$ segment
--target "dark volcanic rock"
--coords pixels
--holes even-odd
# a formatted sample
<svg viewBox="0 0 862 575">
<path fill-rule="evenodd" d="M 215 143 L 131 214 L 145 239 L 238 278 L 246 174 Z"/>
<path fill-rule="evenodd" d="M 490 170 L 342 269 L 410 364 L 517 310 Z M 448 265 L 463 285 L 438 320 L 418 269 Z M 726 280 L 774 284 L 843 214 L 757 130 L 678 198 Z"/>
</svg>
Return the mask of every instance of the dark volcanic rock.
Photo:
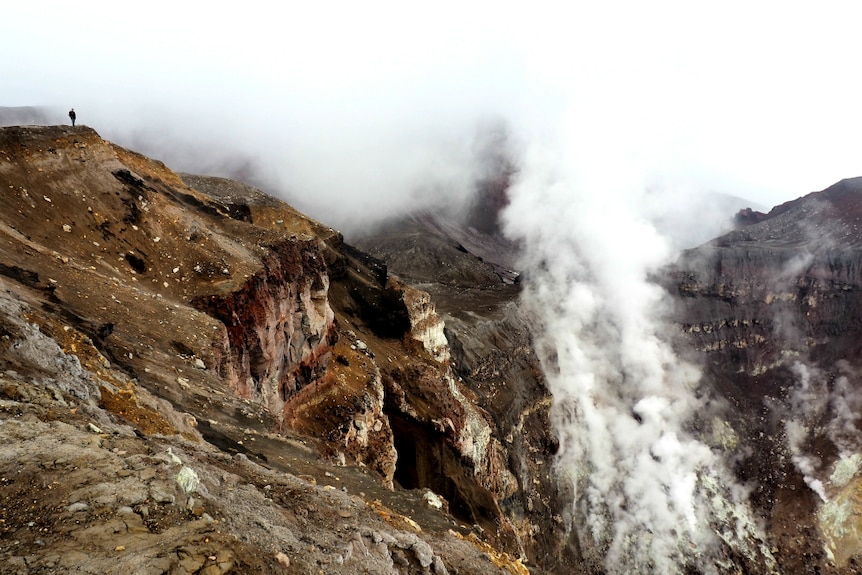
<svg viewBox="0 0 862 575">
<path fill-rule="evenodd" d="M 761 222 L 730 233 L 698 248 L 684 253 L 671 271 L 682 308 L 683 327 L 698 349 L 708 353 L 712 364 L 730 366 L 746 377 L 758 377 L 788 357 L 801 354 L 829 362 L 857 357 L 859 350 L 862 303 L 862 185 L 861 179 L 843 181 L 828 189 L 777 207 Z M 751 387 L 744 381 L 739 381 L 741 393 Z"/>
<path fill-rule="evenodd" d="M 862 184 L 862 178 L 854 178 L 777 207 L 745 227 L 683 254 L 669 271 L 667 288 L 678 296 L 677 317 L 686 346 L 696 348 L 706 366 L 706 382 L 711 390 L 733 407 L 726 414 L 746 451 L 739 458 L 738 472 L 759 487 L 753 498 L 769 521 L 768 529 L 784 573 L 855 572 L 849 558 L 862 550 L 848 539 L 848 525 L 862 516 L 862 507 L 847 499 L 860 480 L 838 474 L 861 446 L 857 415 L 846 415 L 859 407 L 856 397 L 862 388 L 858 374 L 862 365 Z M 829 502 L 820 500 L 814 490 L 820 490 Z M 836 564 L 826 557 L 834 553 Z"/>
</svg>

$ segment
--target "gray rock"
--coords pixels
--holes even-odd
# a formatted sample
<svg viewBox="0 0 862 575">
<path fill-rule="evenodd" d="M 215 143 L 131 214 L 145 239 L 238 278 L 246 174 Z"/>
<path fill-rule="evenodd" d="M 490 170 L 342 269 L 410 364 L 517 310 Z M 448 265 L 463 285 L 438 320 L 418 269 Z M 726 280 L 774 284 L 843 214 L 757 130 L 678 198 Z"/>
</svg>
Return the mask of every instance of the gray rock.
<svg viewBox="0 0 862 575">
<path fill-rule="evenodd" d="M 160 503 L 167 503 L 174 504 L 176 497 L 173 489 L 162 482 L 154 482 L 150 487 L 150 496 L 153 501 Z"/>
<path fill-rule="evenodd" d="M 434 559 L 434 555 L 433 550 L 429 544 L 422 540 L 419 540 L 412 545 L 411 549 L 422 567 L 425 568 L 429 567 L 432 563 Z"/>
</svg>

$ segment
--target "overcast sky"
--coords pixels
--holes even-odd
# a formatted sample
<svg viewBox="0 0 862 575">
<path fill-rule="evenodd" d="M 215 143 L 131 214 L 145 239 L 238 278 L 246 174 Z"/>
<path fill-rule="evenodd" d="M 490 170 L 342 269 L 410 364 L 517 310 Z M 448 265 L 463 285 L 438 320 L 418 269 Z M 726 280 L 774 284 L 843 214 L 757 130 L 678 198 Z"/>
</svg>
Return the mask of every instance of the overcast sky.
<svg viewBox="0 0 862 575">
<path fill-rule="evenodd" d="M 504 119 L 518 145 L 566 145 L 594 166 L 623 171 L 635 166 L 650 178 L 734 194 L 770 206 L 825 187 L 842 178 L 862 175 L 862 121 L 859 26 L 862 4 L 855 2 L 517 2 L 284 2 L 203 3 L 150 1 L 145 3 L 85 2 L 6 2 L 0 20 L 0 106 L 46 105 L 77 109 L 79 122 L 93 127 L 106 137 L 125 144 L 137 140 L 164 144 L 163 159 L 174 168 L 216 169 L 225 161 L 219 153 L 200 155 L 197 150 L 215 144 L 251 159 L 285 197 L 324 220 L 323 209 L 343 208 L 335 223 L 366 203 L 396 209 L 415 196 L 443 196 L 468 181 L 477 125 Z M 188 159 L 177 156 L 182 148 L 190 150 Z"/>
</svg>

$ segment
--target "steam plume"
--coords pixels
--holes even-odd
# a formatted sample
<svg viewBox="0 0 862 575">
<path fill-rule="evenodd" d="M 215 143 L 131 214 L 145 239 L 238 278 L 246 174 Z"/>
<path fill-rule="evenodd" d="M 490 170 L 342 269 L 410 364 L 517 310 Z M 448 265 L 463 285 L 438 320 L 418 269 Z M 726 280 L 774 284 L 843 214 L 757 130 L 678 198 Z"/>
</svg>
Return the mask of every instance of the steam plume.
<svg viewBox="0 0 862 575">
<path fill-rule="evenodd" d="M 858 453 L 862 443 L 862 435 L 858 428 L 862 398 L 851 382 L 858 380 L 859 374 L 845 361 L 836 362 L 834 375 L 814 365 L 797 360 L 790 369 L 796 378 L 795 386 L 791 391 L 788 404 L 783 411 L 785 436 L 792 462 L 808 487 L 827 505 L 830 500 L 828 486 L 841 487 L 859 470 Z M 831 477 L 825 462 L 818 456 L 811 453 L 810 444 L 820 438 L 825 438 L 835 446 L 838 456 Z M 845 472 L 849 469 L 846 462 L 854 462 L 848 477 L 838 480 L 834 470 L 842 468 L 842 461 Z"/>
<path fill-rule="evenodd" d="M 835 253 L 841 253 L 842 235 L 847 233 L 846 227 L 834 224 L 829 214 L 833 207 L 827 202 L 809 200 L 806 209 L 812 220 L 801 219 L 793 223 L 796 235 L 803 240 L 801 250 L 787 261 L 771 283 L 770 292 L 773 301 L 774 337 L 789 358 L 796 358 L 789 368 L 794 380 L 789 390 L 787 402 L 783 405 L 773 402 L 772 408 L 783 422 L 784 438 L 791 461 L 807 486 L 828 506 L 830 489 L 837 484 L 829 475 L 827 464 L 812 447 L 820 440 L 826 440 L 835 445 L 839 458 L 836 466 L 843 461 L 845 470 L 852 468 L 851 476 L 858 471 L 858 452 L 862 442 L 862 435 L 857 427 L 862 399 L 851 382 L 858 381 L 859 376 L 847 361 L 839 360 L 833 365 L 819 365 L 809 357 L 810 337 L 805 328 L 806 320 L 796 303 L 801 286 L 814 282 L 812 293 L 819 293 L 816 283 L 826 281 L 817 277 L 816 267 Z M 845 465 L 852 460 L 855 467 Z"/>
<path fill-rule="evenodd" d="M 715 565 L 728 550 L 748 557 L 768 573 L 775 565 L 748 512 L 744 489 L 735 484 L 720 455 L 688 431 L 699 404 L 695 394 L 700 371 L 676 355 L 668 340 L 669 326 L 664 319 L 669 306 L 664 292 L 648 278 L 671 254 L 668 241 L 646 219 L 645 177 L 631 166 L 630 157 L 578 145 L 553 156 L 533 149 L 526 159 L 504 216 L 506 233 L 523 244 L 527 280 L 523 299 L 537 321 L 536 343 L 555 402 L 551 418 L 561 441 L 557 469 L 561 480 L 570 482 L 575 492 L 568 525 L 590 563 L 611 573 L 682 573 L 693 567 L 703 572 L 719 572 Z"/>
</svg>

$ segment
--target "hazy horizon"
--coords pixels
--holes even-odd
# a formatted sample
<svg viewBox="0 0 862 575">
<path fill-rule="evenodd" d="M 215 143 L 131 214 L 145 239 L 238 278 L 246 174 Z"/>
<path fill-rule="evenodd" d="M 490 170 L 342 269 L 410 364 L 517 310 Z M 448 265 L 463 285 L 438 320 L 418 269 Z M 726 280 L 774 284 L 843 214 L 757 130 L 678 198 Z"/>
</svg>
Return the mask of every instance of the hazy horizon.
<svg viewBox="0 0 862 575">
<path fill-rule="evenodd" d="M 367 207 L 397 212 L 420 202 L 456 201 L 469 191 L 476 174 L 475 135 L 488 122 L 505 122 L 519 155 L 537 145 L 550 149 L 568 148 L 606 171 L 635 170 L 652 185 L 714 191 L 745 198 L 768 208 L 858 174 L 861 119 L 855 100 L 853 27 L 862 8 L 847 2 L 806 9 L 771 1 L 753 6 L 736 1 L 712 7 L 665 1 L 646 5 L 628 2 L 563 6 L 540 2 L 523 9 L 509 9 L 487 2 L 411 7 L 389 2 L 296 4 L 270 10 L 251 5 L 226 11 L 193 9 L 177 3 L 154 2 L 145 10 L 128 10 L 104 2 L 17 4 L 5 8 L 0 45 L 9 56 L 0 63 L 4 84 L 0 106 L 47 106 L 78 111 L 78 122 L 121 144 L 135 143 L 176 168 L 212 172 L 232 163 L 250 162 L 260 177 L 289 202 L 319 218 L 324 206 L 334 226 L 369 218 Z"/>
</svg>

